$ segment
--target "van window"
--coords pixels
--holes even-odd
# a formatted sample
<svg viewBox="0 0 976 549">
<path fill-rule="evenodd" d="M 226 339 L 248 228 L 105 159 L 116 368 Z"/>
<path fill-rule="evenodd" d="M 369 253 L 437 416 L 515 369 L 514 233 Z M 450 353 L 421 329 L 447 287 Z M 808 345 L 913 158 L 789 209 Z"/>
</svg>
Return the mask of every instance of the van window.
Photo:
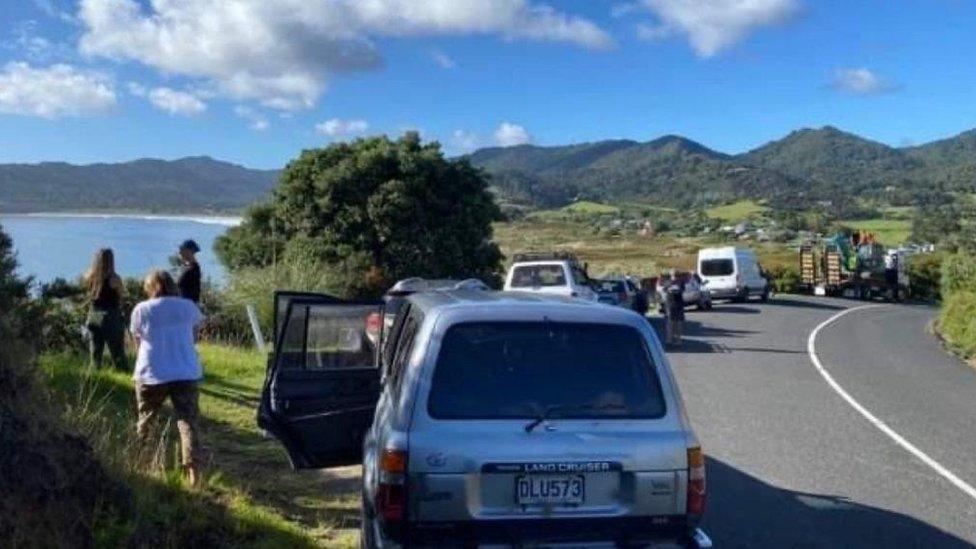
<svg viewBox="0 0 976 549">
<path fill-rule="evenodd" d="M 714 276 L 729 276 L 735 273 L 733 259 L 706 259 L 701 261 L 700 266 L 700 271 L 702 275 L 707 277 Z"/>
<path fill-rule="evenodd" d="M 512 278 L 512 287 L 531 287 L 562 286 L 566 285 L 566 279 L 562 265 L 532 265 L 515 267 Z"/>
<path fill-rule="evenodd" d="M 544 412 L 552 418 L 659 418 L 665 414 L 665 401 L 651 356 L 640 332 L 631 327 L 605 324 L 537 322 L 481 322 L 454 325 L 445 333 L 435 368 L 428 404 L 428 412 L 434 419 L 503 419 L 534 418 Z"/>
</svg>

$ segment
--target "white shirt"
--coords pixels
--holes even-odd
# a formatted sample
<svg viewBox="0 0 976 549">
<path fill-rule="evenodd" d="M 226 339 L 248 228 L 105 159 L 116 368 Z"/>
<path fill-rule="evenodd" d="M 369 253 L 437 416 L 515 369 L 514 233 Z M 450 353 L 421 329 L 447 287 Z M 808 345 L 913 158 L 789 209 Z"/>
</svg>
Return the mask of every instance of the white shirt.
<svg viewBox="0 0 976 549">
<path fill-rule="evenodd" d="M 130 330 L 140 341 L 133 378 L 138 383 L 153 385 L 177 381 L 198 380 L 202 378 L 202 371 L 195 347 L 195 328 L 205 318 L 196 304 L 184 298 L 167 296 L 141 302 L 134 309 L 131 317 Z"/>
</svg>

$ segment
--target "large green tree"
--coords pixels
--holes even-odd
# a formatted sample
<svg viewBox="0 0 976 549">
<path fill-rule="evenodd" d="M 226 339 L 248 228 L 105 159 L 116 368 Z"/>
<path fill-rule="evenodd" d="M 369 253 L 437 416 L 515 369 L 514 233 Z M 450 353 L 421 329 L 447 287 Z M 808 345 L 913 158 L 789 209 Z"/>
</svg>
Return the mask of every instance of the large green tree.
<svg viewBox="0 0 976 549">
<path fill-rule="evenodd" d="M 345 288 L 345 294 L 375 294 L 392 281 L 411 276 L 434 277 L 477 277 L 493 281 L 498 277 L 502 255 L 492 240 L 491 222 L 501 217 L 483 173 L 464 160 L 446 160 L 437 142 L 423 143 L 413 131 L 394 141 L 382 136 L 336 144 L 320 149 L 306 150 L 285 168 L 269 202 L 251 209 L 242 224 L 221 237 L 215 246 L 220 259 L 232 270 L 297 258 L 310 259 L 354 273 Z"/>
</svg>

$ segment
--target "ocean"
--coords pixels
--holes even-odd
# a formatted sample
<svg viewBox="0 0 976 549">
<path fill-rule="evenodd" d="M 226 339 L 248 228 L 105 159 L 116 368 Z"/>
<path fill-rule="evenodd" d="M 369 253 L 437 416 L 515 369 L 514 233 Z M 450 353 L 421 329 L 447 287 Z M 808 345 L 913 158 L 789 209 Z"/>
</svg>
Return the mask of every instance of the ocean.
<svg viewBox="0 0 976 549">
<path fill-rule="evenodd" d="M 96 250 L 103 247 L 112 248 L 115 253 L 117 271 L 124 277 L 142 277 L 153 267 L 170 268 L 169 257 L 175 255 L 180 242 L 192 237 L 202 249 L 198 257 L 205 278 L 220 285 L 225 279 L 225 272 L 213 252 L 213 241 L 230 227 L 239 223 L 239 219 L 227 217 L 195 217 L 135 215 L 65 214 L 45 214 L 9 215 L 0 214 L 0 225 L 13 240 L 19 265 L 18 274 L 32 276 L 39 282 L 48 282 L 59 277 L 74 281 L 86 271 Z"/>
</svg>

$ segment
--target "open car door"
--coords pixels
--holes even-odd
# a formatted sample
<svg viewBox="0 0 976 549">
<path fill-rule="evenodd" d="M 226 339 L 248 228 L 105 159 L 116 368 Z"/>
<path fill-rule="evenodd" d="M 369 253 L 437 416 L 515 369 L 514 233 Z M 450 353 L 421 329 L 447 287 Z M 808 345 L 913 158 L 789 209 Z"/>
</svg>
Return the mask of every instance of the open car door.
<svg viewBox="0 0 976 549">
<path fill-rule="evenodd" d="M 378 367 L 378 348 L 382 327 L 382 301 L 344 301 L 333 296 L 279 292 L 275 297 L 275 346 L 269 365 L 258 411 L 258 425 L 279 440 L 286 450 L 295 469 L 318 468 L 355 464 L 361 461 L 363 437 L 370 426 L 380 390 L 380 371 Z"/>
</svg>

